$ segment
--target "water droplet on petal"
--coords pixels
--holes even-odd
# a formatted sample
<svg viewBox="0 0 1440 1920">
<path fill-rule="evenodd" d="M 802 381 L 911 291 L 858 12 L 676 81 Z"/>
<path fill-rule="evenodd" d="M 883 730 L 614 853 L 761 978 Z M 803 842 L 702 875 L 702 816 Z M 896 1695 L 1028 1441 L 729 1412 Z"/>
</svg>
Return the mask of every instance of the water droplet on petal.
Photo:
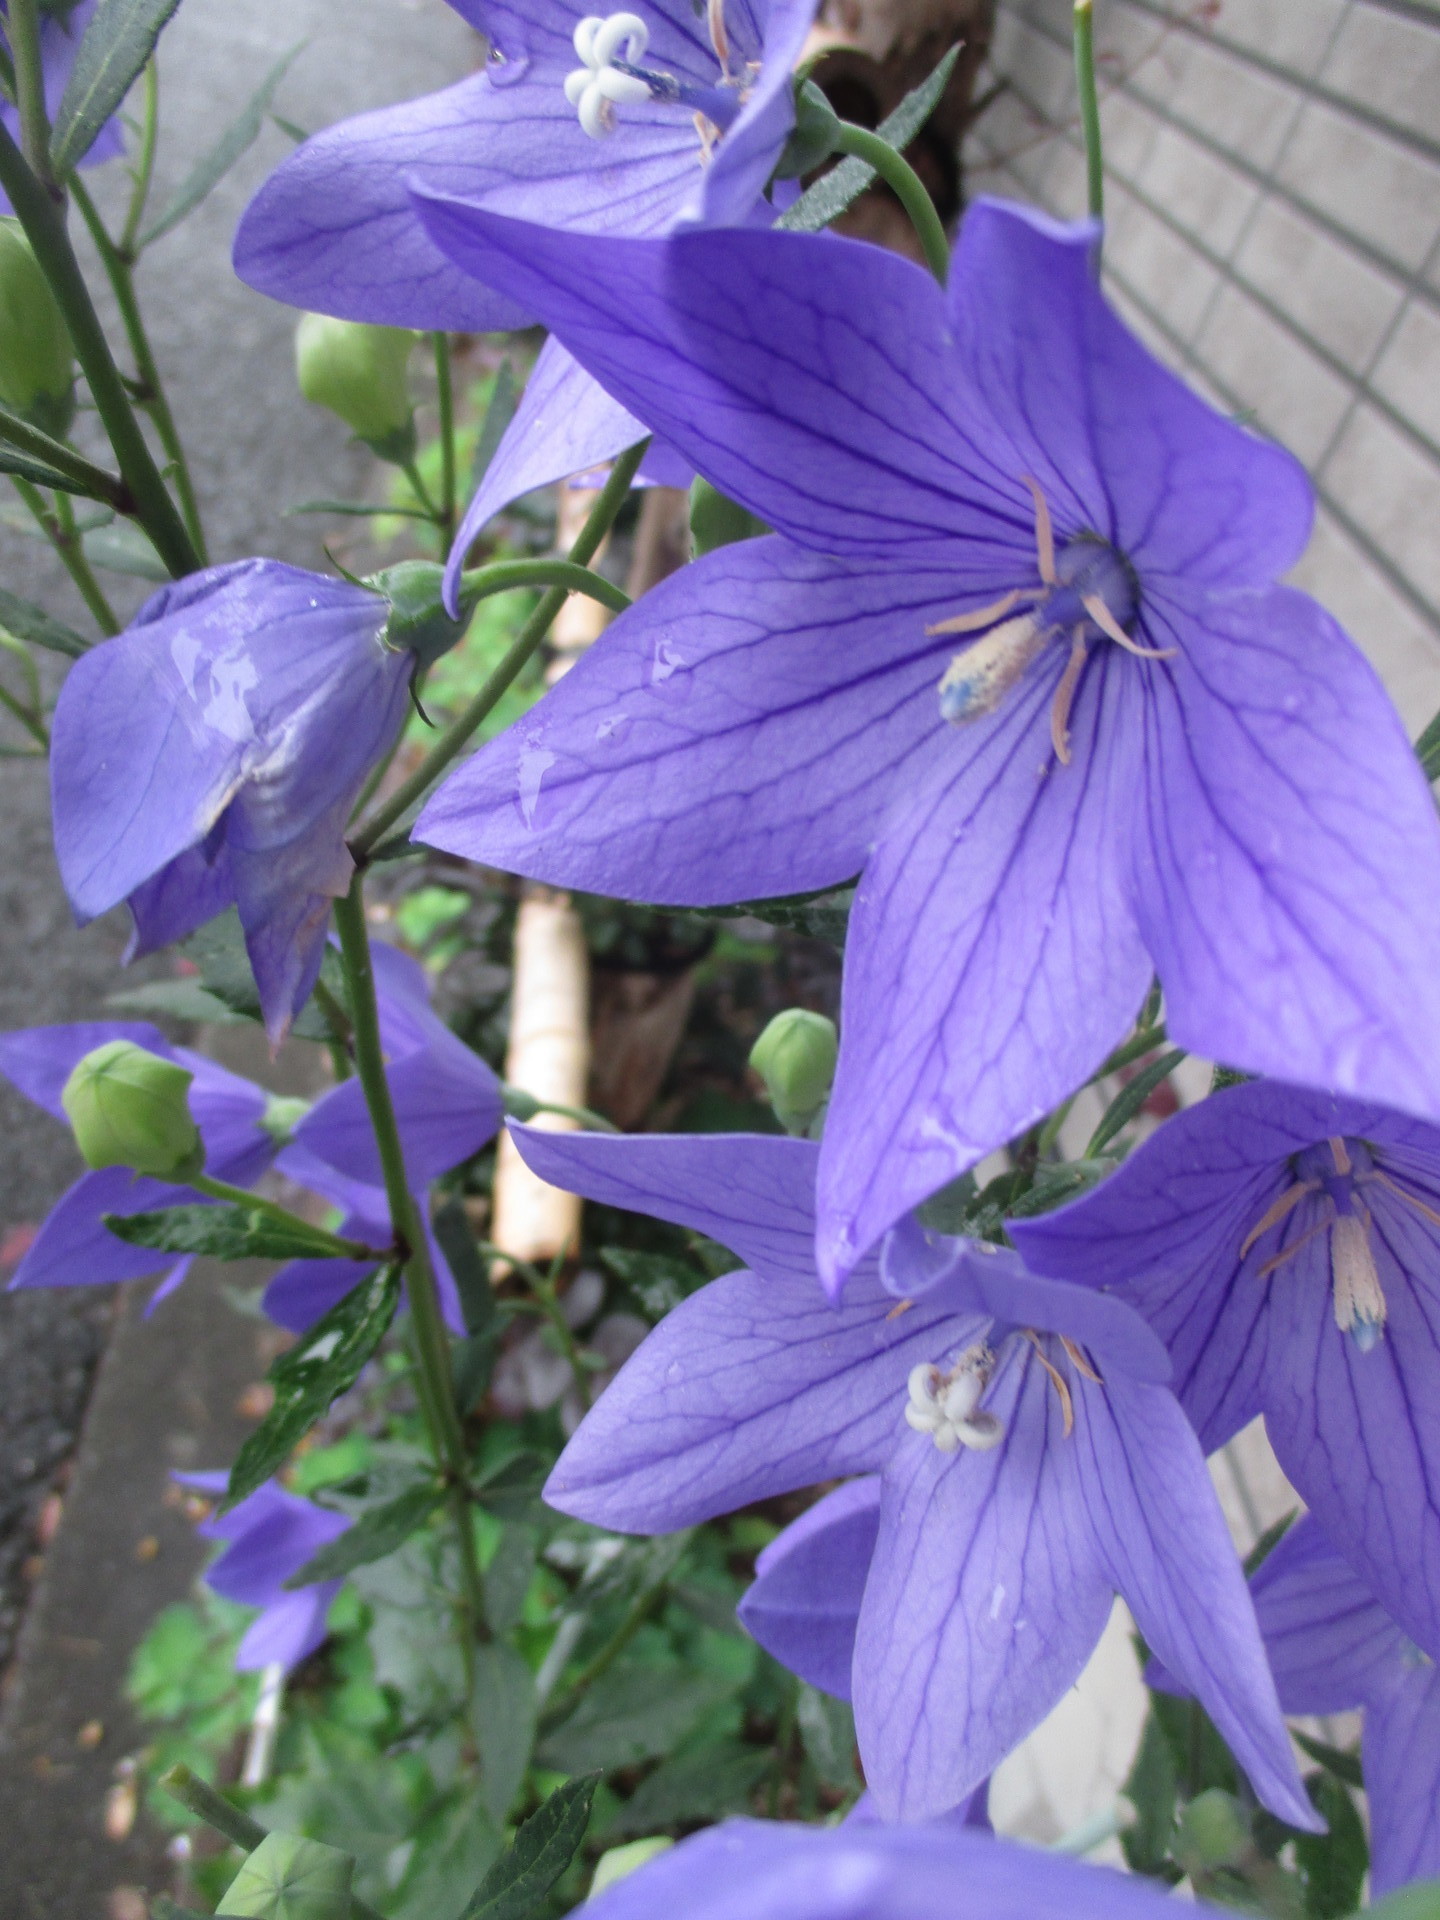
<svg viewBox="0 0 1440 1920">
<path fill-rule="evenodd" d="M 557 756 L 546 748 L 530 747 L 522 750 L 518 765 L 517 795 L 525 826 L 532 827 L 544 775 L 555 762 Z"/>
</svg>

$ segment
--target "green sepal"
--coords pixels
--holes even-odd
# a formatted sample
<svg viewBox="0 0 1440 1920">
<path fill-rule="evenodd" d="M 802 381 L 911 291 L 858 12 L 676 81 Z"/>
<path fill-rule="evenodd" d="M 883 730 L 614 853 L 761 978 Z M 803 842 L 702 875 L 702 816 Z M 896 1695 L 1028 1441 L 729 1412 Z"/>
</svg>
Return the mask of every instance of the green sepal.
<svg viewBox="0 0 1440 1920">
<path fill-rule="evenodd" d="M 766 523 L 729 498 L 698 475 L 691 485 L 689 519 L 693 557 L 699 558 L 724 546 L 767 534 L 770 530 Z"/>
<path fill-rule="evenodd" d="M 219 1916 L 245 1916 L 247 1920 L 350 1920 L 354 1856 L 329 1845 L 290 1834 L 273 1832 L 247 1857 L 216 1910 Z"/>
<path fill-rule="evenodd" d="M 821 165 L 836 149 L 840 121 L 825 93 L 810 79 L 797 75 L 795 81 L 795 120 L 790 136 L 776 166 L 774 177 L 781 180 L 797 179 Z"/>
<path fill-rule="evenodd" d="M 421 666 L 428 666 L 452 649 L 463 638 L 469 624 L 470 610 L 463 604 L 458 620 L 448 614 L 442 599 L 444 570 L 437 563 L 408 559 L 367 578 L 365 584 L 384 596 L 391 607 L 384 634 L 385 644 L 394 651 L 410 651 Z"/>
</svg>

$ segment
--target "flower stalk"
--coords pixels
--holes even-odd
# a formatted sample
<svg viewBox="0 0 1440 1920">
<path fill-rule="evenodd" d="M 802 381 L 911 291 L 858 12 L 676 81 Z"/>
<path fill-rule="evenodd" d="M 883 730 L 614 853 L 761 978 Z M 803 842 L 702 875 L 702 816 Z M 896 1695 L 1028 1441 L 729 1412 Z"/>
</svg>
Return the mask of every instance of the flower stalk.
<svg viewBox="0 0 1440 1920">
<path fill-rule="evenodd" d="M 45 101 L 38 0 L 12 0 L 7 11 L 7 26 L 13 59 L 16 98 L 24 156 L 39 183 L 53 195 L 55 182 L 49 155 L 49 124 Z"/>
<path fill-rule="evenodd" d="M 436 331 L 432 336 L 436 376 L 442 475 L 436 522 L 444 547 L 448 548 L 454 536 L 457 511 L 457 483 L 453 386 L 450 335 L 443 331 Z"/>
<path fill-rule="evenodd" d="M 40 490 L 25 480 L 12 475 L 12 485 L 61 561 L 102 633 L 110 638 L 120 632 L 121 624 L 99 584 L 84 554 L 81 539 L 68 498 L 62 494 L 56 494 L 54 507 L 49 506 Z"/>
<path fill-rule="evenodd" d="M 872 167 L 896 194 L 919 237 L 927 265 L 943 287 L 947 281 L 950 258 L 949 242 L 931 196 L 909 162 L 889 143 L 870 130 L 842 121 L 834 138 L 834 151 L 859 158 Z"/>
<path fill-rule="evenodd" d="M 1104 211 L 1103 156 L 1093 44 L 1093 0 L 1075 0 L 1073 16 L 1074 54 L 1080 113 L 1086 160 L 1087 194 L 1088 211 L 1093 218 L 1102 220 Z"/>
</svg>

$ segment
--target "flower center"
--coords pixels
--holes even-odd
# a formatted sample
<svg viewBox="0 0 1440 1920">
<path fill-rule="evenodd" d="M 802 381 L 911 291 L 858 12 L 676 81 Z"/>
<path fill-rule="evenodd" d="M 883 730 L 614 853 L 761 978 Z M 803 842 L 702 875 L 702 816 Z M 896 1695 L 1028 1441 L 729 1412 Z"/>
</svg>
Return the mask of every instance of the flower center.
<svg viewBox="0 0 1440 1920">
<path fill-rule="evenodd" d="M 711 39 L 721 71 L 717 85 L 699 85 L 639 64 L 649 44 L 649 29 L 635 12 L 583 17 L 574 30 L 573 45 L 582 65 L 567 76 L 564 85 L 567 100 L 576 108 L 582 129 L 593 138 L 601 139 L 617 131 L 616 107 L 653 101 L 689 109 L 696 116 L 704 149 L 733 122 L 744 101 L 740 85 L 729 73 L 729 47 L 724 23 L 723 0 L 709 0 L 708 19 Z"/>
<path fill-rule="evenodd" d="M 991 713 L 1041 654 L 1068 639 L 1070 652 L 1052 702 L 1051 737 L 1058 761 L 1069 764 L 1069 715 L 1093 643 L 1104 639 L 1145 660 L 1173 658 L 1173 650 L 1158 651 L 1138 645 L 1129 631 L 1139 611 L 1139 583 L 1125 558 L 1098 536 L 1081 534 L 1056 551 L 1048 506 L 1038 484 L 1027 479 L 1035 501 L 1037 564 L 1042 586 L 1012 590 L 993 604 L 927 628 L 930 635 L 970 632 L 981 636 L 953 659 L 939 684 L 941 718 L 961 726 Z M 1030 610 L 1012 614 L 1012 609 L 1029 600 Z"/>
<path fill-rule="evenodd" d="M 947 1373 L 934 1364 L 918 1364 L 909 1375 L 905 1420 L 915 1431 L 929 1434 L 938 1450 L 949 1455 L 962 1446 L 975 1451 L 991 1451 L 1003 1437 L 1004 1429 L 998 1418 L 978 1406 L 995 1370 L 995 1354 L 982 1342 L 966 1348 Z"/>
<path fill-rule="evenodd" d="M 1375 1261 L 1372 1241 L 1373 1219 L 1364 1191 L 1379 1185 L 1438 1226 L 1440 1215 L 1378 1164 L 1371 1149 L 1363 1141 L 1335 1136 L 1296 1155 L 1293 1164 L 1298 1179 L 1275 1200 L 1246 1236 L 1240 1250 L 1241 1258 L 1265 1235 L 1277 1229 L 1302 1202 L 1313 1199 L 1319 1216 L 1258 1268 L 1258 1278 L 1268 1278 L 1316 1238 L 1328 1232 L 1334 1317 L 1337 1327 L 1351 1338 L 1360 1352 L 1367 1353 L 1379 1343 L 1387 1318 L 1387 1303 Z"/>
</svg>

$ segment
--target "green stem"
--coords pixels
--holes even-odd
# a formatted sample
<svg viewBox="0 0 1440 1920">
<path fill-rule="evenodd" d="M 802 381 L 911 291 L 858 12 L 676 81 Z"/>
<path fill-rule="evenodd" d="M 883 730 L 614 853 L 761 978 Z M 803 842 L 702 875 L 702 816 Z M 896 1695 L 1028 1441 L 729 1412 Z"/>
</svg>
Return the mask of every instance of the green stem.
<svg viewBox="0 0 1440 1920">
<path fill-rule="evenodd" d="M 438 330 L 432 335 L 437 383 L 440 443 L 442 459 L 442 483 L 437 522 L 446 551 L 452 541 L 455 529 L 457 502 L 456 451 L 454 424 L 454 406 L 450 335 Z"/>
<path fill-rule="evenodd" d="M 0 440 L 44 463 L 57 474 L 74 481 L 83 493 L 121 512 L 128 503 L 128 494 L 122 481 L 75 450 L 0 404 Z"/>
<path fill-rule="evenodd" d="M 267 1837 L 267 1831 L 220 1793 L 202 1780 L 187 1766 L 182 1763 L 173 1766 L 160 1776 L 159 1785 L 172 1797 L 246 1854 L 254 1851 Z M 350 1902 L 352 1920 L 383 1920 L 383 1916 L 353 1893 Z"/>
<path fill-rule="evenodd" d="M 423 1224 L 408 1182 L 399 1133 L 385 1069 L 363 893 L 363 870 L 356 871 L 349 893 L 335 904 L 335 920 L 350 991 L 355 1066 L 371 1117 L 394 1229 L 408 1252 L 405 1273 L 419 1378 L 424 1382 L 420 1397 L 435 1458 L 447 1481 L 448 1499 L 457 1532 L 462 1586 L 462 1651 L 468 1682 L 473 1678 L 474 1643 L 488 1636 L 468 1488 L 468 1466 L 463 1433 L 453 1397 L 450 1350 Z"/>
<path fill-rule="evenodd" d="M 215 1199 L 237 1205 L 249 1212 L 257 1212 L 314 1241 L 318 1252 L 354 1260 L 386 1260 L 393 1257 L 391 1250 L 373 1247 L 365 1243 L 344 1239 L 306 1221 L 282 1206 L 252 1191 L 201 1173 L 189 1178 L 186 1183 L 196 1191 Z"/>
<path fill-rule="evenodd" d="M 140 150 L 132 173 L 133 185 L 126 218 L 118 246 L 119 253 L 128 263 L 137 259 L 138 237 L 152 182 L 157 139 L 159 90 L 157 61 L 153 53 L 144 70 L 144 103 Z"/>
<path fill-rule="evenodd" d="M 875 169 L 897 195 L 919 238 L 927 264 L 942 287 L 948 278 L 950 253 L 949 244 L 940 217 L 924 184 L 903 156 L 878 134 L 848 122 L 841 122 L 833 150 L 859 158 Z"/>
<path fill-rule="evenodd" d="M 39 15 L 36 0 L 10 0 L 7 12 L 7 33 L 13 58 L 17 105 L 24 156 L 35 177 L 49 194 L 55 193 L 55 182 L 49 154 L 49 124 L 45 101 Z"/>
<path fill-rule="evenodd" d="M 611 1640 L 591 1659 L 561 1695 L 550 1703 L 539 1717 L 538 1730 L 542 1734 L 550 1731 L 568 1717 L 582 1696 L 609 1668 L 629 1644 L 665 1593 L 668 1580 L 663 1580 L 639 1595 Z"/>
<path fill-rule="evenodd" d="M 1073 21 L 1074 56 L 1081 122 L 1086 156 L 1087 202 L 1090 215 L 1096 219 L 1104 219 L 1103 159 L 1093 40 L 1093 0 L 1074 0 Z"/>
<path fill-rule="evenodd" d="M 196 570 L 203 563 L 160 475 L 122 381 L 72 247 L 62 215 L 23 158 L 7 128 L 0 124 L 0 187 L 8 197 L 66 321 L 71 340 L 133 502 L 133 509 L 168 570 L 177 578 Z"/>
<path fill-rule="evenodd" d="M 633 602 L 624 590 L 589 568 L 571 561 L 554 558 L 497 562 L 461 575 L 460 602 L 463 609 L 483 598 L 525 587 L 552 587 L 586 595 L 616 613 L 626 611 Z"/>
<path fill-rule="evenodd" d="M 501 1089 L 507 1114 L 523 1123 L 528 1122 L 535 1114 L 548 1113 L 574 1120 L 582 1127 L 588 1130 L 619 1135 L 622 1130 L 600 1114 L 586 1107 L 569 1105 L 541 1100 L 522 1089 L 506 1085 Z"/>
<path fill-rule="evenodd" d="M 37 715 L 0 685 L 0 704 L 35 739 L 43 751 L 48 752 L 50 744 L 49 734 Z"/>
<path fill-rule="evenodd" d="M 423 509 L 425 515 L 438 527 L 441 523 L 441 513 L 425 485 L 414 459 L 412 458 L 400 463 L 401 469 Z"/>
<path fill-rule="evenodd" d="M 47 506 L 43 495 L 30 483 L 12 475 L 12 483 L 66 569 L 95 621 L 106 636 L 113 636 L 121 630 L 121 624 L 100 587 L 86 558 L 68 498 L 57 494 L 54 511 Z"/>
<path fill-rule="evenodd" d="M 132 255 L 114 243 L 84 183 L 76 175 L 71 182 L 72 195 L 89 230 L 113 290 L 135 363 L 141 404 L 154 424 L 173 474 L 184 522 L 201 566 L 209 562 L 197 501 L 184 449 L 165 394 L 134 287 Z"/>
<path fill-rule="evenodd" d="M 558 1274 L 571 1249 L 563 1247 L 555 1257 L 548 1275 L 533 1263 L 510 1253 L 495 1243 L 481 1241 L 476 1244 L 483 1257 L 504 1263 L 524 1277 L 531 1289 L 540 1312 L 551 1326 L 571 1371 L 575 1387 L 584 1409 L 588 1411 L 592 1401 L 590 1372 L 585 1365 L 580 1347 L 565 1316 L 557 1287 Z"/>
<path fill-rule="evenodd" d="M 351 852 L 360 864 L 455 759 L 540 646 L 570 589 L 553 586 L 543 597 L 507 654 L 454 722 L 444 732 L 413 775 L 406 779 L 350 842 Z M 649 444 L 648 438 L 618 457 L 567 557 L 570 562 L 583 567 L 591 560 L 623 504 Z"/>
</svg>

